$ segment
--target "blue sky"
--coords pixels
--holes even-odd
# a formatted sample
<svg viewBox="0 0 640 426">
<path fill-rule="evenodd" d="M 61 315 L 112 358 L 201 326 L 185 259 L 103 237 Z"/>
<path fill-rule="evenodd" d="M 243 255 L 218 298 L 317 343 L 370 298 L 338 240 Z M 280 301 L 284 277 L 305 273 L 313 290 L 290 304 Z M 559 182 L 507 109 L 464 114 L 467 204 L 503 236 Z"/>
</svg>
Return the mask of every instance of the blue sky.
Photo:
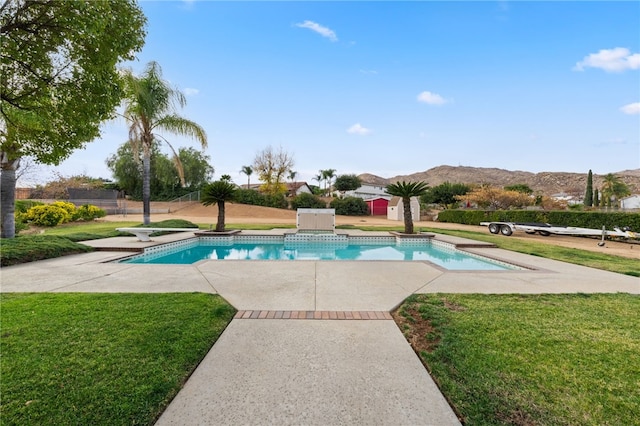
<svg viewBox="0 0 640 426">
<path fill-rule="evenodd" d="M 208 154 L 218 177 L 227 173 L 239 184 L 247 179 L 238 172 L 243 165 L 251 165 L 256 154 L 269 145 L 293 153 L 299 178 L 310 182 L 319 169 L 336 169 L 338 174 L 370 172 L 385 178 L 422 171 L 440 165 L 488 167 L 535 172 L 558 171 L 602 174 L 640 167 L 640 2 L 524 2 L 520 1 L 430 2 L 272 2 L 142 1 L 141 6 L 148 18 L 148 33 L 144 49 L 128 67 L 139 73 L 151 59 L 160 63 L 165 79 L 187 94 L 188 104 L 180 113 L 204 126 L 209 138 Z M 111 177 L 104 161 L 128 138 L 124 121 L 105 124 L 102 137 L 77 152 L 55 169 L 66 176 L 83 173 L 98 177 Z M 175 147 L 196 145 L 193 141 L 166 135 Z"/>
</svg>

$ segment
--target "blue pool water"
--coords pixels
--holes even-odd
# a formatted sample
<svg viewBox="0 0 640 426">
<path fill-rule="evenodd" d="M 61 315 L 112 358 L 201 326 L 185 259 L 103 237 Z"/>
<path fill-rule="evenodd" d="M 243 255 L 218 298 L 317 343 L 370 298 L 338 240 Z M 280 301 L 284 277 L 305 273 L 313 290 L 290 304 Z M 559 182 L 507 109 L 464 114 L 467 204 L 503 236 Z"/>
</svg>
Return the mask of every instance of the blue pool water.
<svg viewBox="0 0 640 426">
<path fill-rule="evenodd" d="M 514 267 L 462 252 L 453 248 L 440 247 L 429 243 L 417 245 L 397 245 L 393 244 L 381 245 L 326 243 L 305 243 L 285 244 L 281 242 L 271 242 L 219 244 L 201 240 L 185 246 L 136 256 L 122 261 L 126 263 L 149 264 L 190 264 L 203 260 L 346 260 L 350 261 L 359 260 L 429 261 L 449 270 L 510 270 Z"/>
</svg>

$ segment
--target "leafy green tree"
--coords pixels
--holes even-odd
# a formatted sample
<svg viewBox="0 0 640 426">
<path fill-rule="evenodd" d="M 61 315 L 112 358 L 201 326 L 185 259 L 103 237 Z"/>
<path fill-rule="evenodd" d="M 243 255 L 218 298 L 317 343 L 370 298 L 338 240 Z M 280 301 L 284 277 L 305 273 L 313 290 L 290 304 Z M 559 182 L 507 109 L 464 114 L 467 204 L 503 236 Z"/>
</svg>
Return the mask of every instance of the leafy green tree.
<svg viewBox="0 0 640 426">
<path fill-rule="evenodd" d="M 592 170 L 589 170 L 588 172 L 586 188 L 584 200 L 584 206 L 589 207 L 593 206 L 593 179 Z"/>
<path fill-rule="evenodd" d="M 287 209 L 289 205 L 284 193 L 280 193 L 276 194 L 265 194 L 264 201 L 265 199 L 265 206 L 270 207 L 283 209 Z"/>
<path fill-rule="evenodd" d="M 184 187 L 193 190 L 197 190 L 207 183 L 211 181 L 214 173 L 214 167 L 210 164 L 211 158 L 203 152 L 192 147 L 181 147 L 178 151 L 178 156 L 184 172 Z"/>
<path fill-rule="evenodd" d="M 203 205 L 208 206 L 214 204 L 216 204 L 218 208 L 218 213 L 217 222 L 215 230 L 219 232 L 225 231 L 225 202 L 233 200 L 237 187 L 228 180 L 222 180 L 222 179 L 206 185 L 205 186 L 202 191 L 201 201 Z"/>
<path fill-rule="evenodd" d="M 404 227 L 405 225 L 404 233 L 409 234 L 414 234 L 413 221 L 411 212 L 410 199 L 413 197 L 420 197 L 424 195 L 428 188 L 427 184 L 424 182 L 410 182 L 402 181 L 394 184 L 386 185 L 386 192 L 393 196 L 397 196 L 402 198 L 404 212 Z"/>
<path fill-rule="evenodd" d="M 616 204 L 619 200 L 619 199 L 630 194 L 630 191 L 627 185 L 621 180 L 619 176 L 610 173 L 605 175 L 601 190 L 602 194 L 602 201 L 607 207 L 611 207 L 612 203 L 612 198 L 616 198 Z"/>
<path fill-rule="evenodd" d="M 334 184 L 334 188 L 342 193 L 346 191 L 352 191 L 357 189 L 362 186 L 362 182 L 360 178 L 354 174 L 346 174 L 344 175 L 340 175 L 336 177 Z"/>
<path fill-rule="evenodd" d="M 257 172 L 260 180 L 263 181 L 262 190 L 268 194 L 274 196 L 286 193 L 286 187 L 284 184 L 286 174 L 291 171 L 294 165 L 294 161 L 293 156 L 285 151 L 281 147 L 276 151 L 270 146 L 257 154 L 254 160 L 253 170 Z"/>
<path fill-rule="evenodd" d="M 242 166 L 240 173 L 242 173 L 246 175 L 247 177 L 247 189 L 250 189 L 250 177 L 253 173 L 253 168 L 250 166 Z"/>
<path fill-rule="evenodd" d="M 291 209 L 296 210 L 299 208 L 326 208 L 326 203 L 318 197 L 308 193 L 303 193 L 291 199 Z"/>
<path fill-rule="evenodd" d="M 134 0 L 86 1 L 5 0 L 0 7 L 0 165 L 0 206 L 1 238 L 15 237 L 15 195 L 16 173 L 22 157 L 31 156 L 39 163 L 57 165 L 77 149 L 100 136 L 100 123 L 112 117 L 123 96 L 117 64 L 133 59 L 144 43 L 146 18 Z"/>
<path fill-rule="evenodd" d="M 190 185 L 186 187 L 181 186 L 180 179 L 174 163 L 166 154 L 160 152 L 157 142 L 152 148 L 150 165 L 151 175 L 150 184 L 151 200 L 158 200 L 172 199 L 199 189 L 208 182 L 213 173 L 213 168 L 208 161 L 209 157 L 192 148 L 179 148 L 178 155 L 184 167 L 185 180 Z M 131 144 L 125 143 L 119 147 L 117 153 L 107 158 L 106 163 L 115 178 L 117 188 L 124 191 L 135 199 L 142 199 L 142 187 L 141 158 L 134 159 Z M 139 151 L 136 156 L 142 157 Z"/>
<path fill-rule="evenodd" d="M 126 92 L 124 116 L 129 124 L 129 138 L 135 158 L 137 152 L 142 151 L 143 207 L 143 223 L 147 226 L 150 222 L 150 183 L 151 175 L 150 170 L 152 149 L 154 144 L 164 140 L 173 152 L 176 166 L 182 184 L 184 185 L 184 172 L 178 156 L 168 140 L 156 132 L 160 131 L 193 138 L 199 142 L 204 149 L 207 145 L 207 137 L 203 128 L 196 123 L 178 115 L 176 111 L 176 106 L 182 107 L 186 106 L 186 98 L 182 92 L 171 87 L 167 81 L 163 80 L 161 68 L 157 63 L 152 61 L 147 66 L 142 75 L 138 77 L 129 71 L 125 73 L 125 82 Z"/>
<path fill-rule="evenodd" d="M 322 196 L 323 192 L 322 188 L 319 186 L 311 184 L 309 186 L 311 190 L 313 195 L 320 196 Z"/>
<path fill-rule="evenodd" d="M 258 191 L 250 189 L 239 188 L 236 192 L 234 198 L 234 202 L 242 204 L 254 205 L 261 206 L 266 206 L 267 202 L 264 195 Z"/>
<path fill-rule="evenodd" d="M 140 159 L 135 160 L 131 145 L 128 142 L 120 146 L 115 154 L 110 155 L 105 162 L 114 177 L 116 181 L 116 187 L 120 190 L 125 191 L 126 194 L 135 198 L 141 199 L 142 195 L 141 163 Z"/>
<path fill-rule="evenodd" d="M 457 196 L 461 196 L 464 195 L 470 191 L 470 187 L 467 184 L 445 182 L 432 188 L 427 188 L 425 194 L 421 197 L 421 201 L 426 204 L 437 204 L 446 209 L 451 208 L 458 203 Z"/>
<path fill-rule="evenodd" d="M 593 206 L 595 207 L 599 207 L 600 205 L 599 193 L 598 189 L 595 189 L 594 192 Z"/>
<path fill-rule="evenodd" d="M 356 197 L 345 197 L 343 198 L 336 198 L 331 201 L 330 207 L 335 209 L 336 214 L 342 215 L 353 216 L 365 216 L 369 214 L 368 204 L 362 198 Z"/>
</svg>

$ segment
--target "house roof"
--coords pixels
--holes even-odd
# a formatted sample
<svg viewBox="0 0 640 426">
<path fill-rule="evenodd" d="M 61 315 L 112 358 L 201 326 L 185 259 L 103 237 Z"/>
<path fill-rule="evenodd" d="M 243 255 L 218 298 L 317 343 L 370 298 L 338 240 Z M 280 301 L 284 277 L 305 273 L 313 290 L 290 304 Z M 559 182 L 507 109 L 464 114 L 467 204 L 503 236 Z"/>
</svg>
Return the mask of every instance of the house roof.
<svg viewBox="0 0 640 426">
<path fill-rule="evenodd" d="M 307 183 L 305 182 L 288 182 L 290 183 L 286 183 L 287 189 L 290 192 L 296 192 L 300 187 L 307 186 L 311 191 L 311 189 Z"/>
<path fill-rule="evenodd" d="M 391 198 L 391 199 L 389 202 L 389 206 L 394 207 L 392 206 L 397 206 L 401 204 L 402 204 L 402 197 L 395 196 Z M 410 199 L 411 203 L 418 202 L 417 197 L 411 197 Z"/>
<path fill-rule="evenodd" d="M 393 196 L 389 202 L 389 206 L 396 206 L 398 205 L 402 202 L 402 198 L 397 196 Z"/>
<path fill-rule="evenodd" d="M 365 202 L 373 201 L 378 200 L 382 200 L 389 201 L 389 197 L 386 197 L 381 196 L 377 197 L 373 197 L 364 199 Z"/>
</svg>

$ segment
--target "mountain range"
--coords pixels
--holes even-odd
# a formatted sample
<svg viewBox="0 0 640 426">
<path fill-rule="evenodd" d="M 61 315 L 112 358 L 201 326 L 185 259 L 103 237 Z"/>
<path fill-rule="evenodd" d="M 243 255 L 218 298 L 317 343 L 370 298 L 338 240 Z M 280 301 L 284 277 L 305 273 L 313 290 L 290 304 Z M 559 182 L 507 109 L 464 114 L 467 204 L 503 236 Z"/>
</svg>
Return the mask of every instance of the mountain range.
<svg viewBox="0 0 640 426">
<path fill-rule="evenodd" d="M 369 173 L 365 173 L 358 176 L 363 182 L 383 186 L 400 181 L 425 181 L 431 188 L 445 182 L 469 184 L 486 184 L 501 187 L 519 184 L 526 184 L 535 192 L 539 192 L 546 195 L 552 195 L 562 193 L 577 197 L 583 197 L 586 190 L 588 171 L 584 173 L 552 172 L 543 172 L 535 173 L 523 171 L 513 171 L 496 168 L 485 168 L 443 165 L 426 170 L 407 175 L 401 175 L 390 178 L 383 178 Z M 640 193 L 640 168 L 612 173 L 621 179 L 629 188 L 632 194 Z M 602 187 L 604 175 L 593 174 L 593 189 Z"/>
</svg>

